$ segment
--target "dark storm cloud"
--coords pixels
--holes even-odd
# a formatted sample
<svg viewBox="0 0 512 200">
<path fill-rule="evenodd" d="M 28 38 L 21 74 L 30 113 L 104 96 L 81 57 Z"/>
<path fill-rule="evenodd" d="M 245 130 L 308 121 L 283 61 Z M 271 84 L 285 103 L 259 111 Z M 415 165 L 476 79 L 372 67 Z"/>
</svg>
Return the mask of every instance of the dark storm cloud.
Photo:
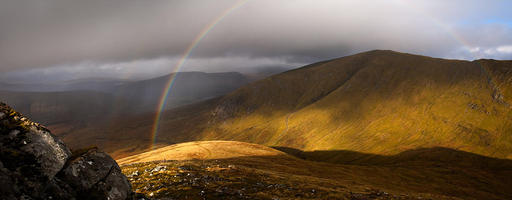
<svg viewBox="0 0 512 200">
<path fill-rule="evenodd" d="M 223 9 L 233 2 L 231 1 L 217 1 L 212 5 L 202 3 L 198 4 L 187 4 L 183 1 L 172 1 L 162 0 L 152 1 L 130 0 L 89 0 L 85 1 L 51 0 L 32 1 L 28 0 L 2 1 L 0 8 L 0 60 L 2 69 L 22 67 L 34 67 L 86 60 L 129 60 L 166 55 L 173 55 L 181 53 L 188 44 L 201 29 L 205 25 Z"/>
<path fill-rule="evenodd" d="M 372 49 L 389 49 L 440 57 L 470 59 L 481 57 L 491 57 L 511 60 L 512 54 L 509 50 L 512 44 L 511 23 L 512 18 L 507 9 L 512 5 L 505 1 L 484 2 L 480 1 L 375 1 L 299 0 L 293 1 L 279 0 L 251 0 L 232 12 L 223 19 L 206 35 L 193 52 L 187 66 L 195 70 L 214 71 L 226 66 L 245 65 L 249 66 L 278 64 L 283 65 L 303 64 Z M 205 27 L 237 2 L 232 0 L 201 1 L 195 0 L 179 1 L 161 0 L 2 0 L 0 4 L 0 71 L 8 71 L 52 67 L 56 69 L 66 67 L 75 68 L 79 71 L 84 68 L 84 62 L 90 63 L 87 68 L 106 68 L 117 71 L 125 66 L 132 73 L 147 71 L 152 66 L 159 72 L 165 72 L 162 66 L 173 65 L 185 50 Z M 158 60 L 159 65 L 153 66 L 151 60 Z M 162 64 L 161 59 L 168 60 Z M 95 70 L 87 72 L 93 74 Z M 137 68 L 133 63 L 139 64 Z"/>
</svg>

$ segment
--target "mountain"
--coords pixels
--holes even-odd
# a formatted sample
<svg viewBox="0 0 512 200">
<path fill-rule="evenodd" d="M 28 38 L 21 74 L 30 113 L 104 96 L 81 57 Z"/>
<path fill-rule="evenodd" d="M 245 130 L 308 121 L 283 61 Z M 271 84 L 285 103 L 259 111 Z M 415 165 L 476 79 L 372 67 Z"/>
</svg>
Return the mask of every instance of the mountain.
<svg viewBox="0 0 512 200">
<path fill-rule="evenodd" d="M 156 141 L 157 146 L 197 140 L 235 140 L 274 146 L 284 146 L 308 151 L 321 150 L 347 150 L 384 155 L 393 155 L 407 150 L 421 148 L 446 147 L 498 158 L 512 158 L 512 61 L 482 60 L 469 61 L 441 59 L 383 50 L 376 50 L 316 63 L 250 83 L 223 97 L 167 111 L 162 114 Z M 101 147 L 107 147 L 114 157 L 130 155 L 145 150 L 152 145 L 151 132 L 154 122 L 153 114 L 145 116 L 124 116 L 104 126 L 93 128 L 104 138 L 107 134 L 131 144 L 124 146 L 116 140 L 117 148 L 113 149 L 107 139 L 97 143 Z M 83 136 L 89 129 L 85 129 L 73 131 L 64 140 L 74 144 L 72 135 L 80 135 L 94 141 L 95 135 Z M 127 128 L 121 124 L 137 124 L 137 129 Z"/>
<path fill-rule="evenodd" d="M 50 126 L 64 142 L 74 149 L 95 145 L 109 153 L 122 164 L 121 169 L 137 194 L 145 198 L 202 199 L 458 199 L 512 199 L 510 188 L 512 181 L 512 61 L 482 60 L 469 61 L 441 59 L 383 50 L 376 50 L 312 64 L 249 83 L 225 95 L 169 109 L 161 113 L 157 134 L 153 133 L 156 112 L 118 114 L 105 120 L 95 119 L 96 124 L 64 130 L 58 126 Z M 171 90 L 170 100 L 174 93 L 183 94 L 190 91 Z M 113 106 L 123 108 L 124 104 L 116 99 Z M 142 83 L 140 88 L 152 88 L 151 84 Z"/>
<path fill-rule="evenodd" d="M 27 92 L 50 92 L 81 91 L 113 92 L 120 89 L 125 89 L 131 87 L 146 87 L 151 86 L 159 88 L 166 84 L 169 79 L 174 74 L 171 74 L 144 80 L 135 80 L 108 78 L 88 78 L 59 81 L 47 81 L 39 83 L 18 83 L 0 82 L 0 91 Z M 229 83 L 236 83 L 237 81 L 246 82 L 251 82 L 265 78 L 291 69 L 290 67 L 276 66 L 262 66 L 252 69 L 248 69 L 241 72 L 230 72 L 210 73 L 190 71 L 191 72 L 178 72 L 177 80 L 175 82 L 180 83 L 180 86 L 175 86 L 179 88 L 181 87 L 198 86 L 205 87 L 200 84 L 200 80 L 206 81 L 211 84 L 209 89 L 213 89 L 213 91 L 205 91 L 208 92 L 214 92 L 219 89 L 215 87 L 218 84 L 224 84 L 228 87 L 234 87 Z M 221 78 L 228 78 L 224 80 Z M 206 88 L 198 88 L 202 89 Z"/>
<path fill-rule="evenodd" d="M 166 104 L 167 108 L 171 108 L 223 95 L 228 93 L 250 82 L 245 76 L 237 72 L 214 73 L 194 72 L 182 72 L 175 75 L 171 74 L 147 80 L 139 81 L 118 86 L 112 93 L 118 98 L 126 100 L 126 106 L 131 108 L 126 110 L 130 112 L 154 111 L 158 105 L 168 81 L 175 76 Z M 133 105 L 137 105 L 135 108 Z"/>
<path fill-rule="evenodd" d="M 91 119 L 96 119 L 100 116 L 109 116 L 112 112 L 112 107 L 115 105 L 113 96 L 107 93 L 91 91 L 78 91 L 56 92 L 24 92 L 0 91 L 0 98 L 1 100 L 10 104 L 16 109 L 33 119 L 47 125 L 62 123 L 74 123 L 86 121 L 91 121 Z"/>
<path fill-rule="evenodd" d="M 114 90 L 118 86 L 132 82 L 128 80 L 115 79 L 97 78 L 89 78 L 87 79 L 81 79 L 64 81 L 50 82 L 46 82 L 35 84 L 24 84 L 0 83 L 0 90 L 3 91 L 29 92 L 53 92 L 76 91 L 78 90 L 83 91 L 87 91 L 108 92 Z"/>
<path fill-rule="evenodd" d="M 509 189 L 512 182 L 512 161 L 485 157 L 470 153 L 442 148 L 435 148 L 412 150 L 389 156 L 383 156 L 346 151 L 301 152 L 308 157 L 301 158 L 264 146 L 250 143 L 227 141 L 202 141 L 176 144 L 117 160 L 121 165 L 122 170 L 137 192 L 151 198 L 163 199 L 167 198 L 176 199 L 510 199 L 512 194 Z M 329 163 L 327 158 L 350 157 L 345 161 L 340 161 L 335 164 Z M 358 157 L 355 162 L 348 160 Z"/>
<path fill-rule="evenodd" d="M 241 73 L 248 77 L 251 82 L 263 79 L 270 76 L 284 72 L 293 69 L 292 67 L 280 66 L 260 66 L 252 69 L 250 68 Z"/>
<path fill-rule="evenodd" d="M 317 63 L 276 75 L 245 86 L 225 96 L 217 103 L 209 120 L 210 125 L 195 138 L 207 140 L 215 139 L 244 141 L 274 146 L 285 146 L 308 150 L 320 150 L 343 149 L 363 152 L 389 155 L 416 148 L 447 147 L 500 158 L 512 158 L 512 61 L 481 60 L 471 61 L 441 59 L 388 51 L 377 50 Z"/>
<path fill-rule="evenodd" d="M 152 199 L 357 199 L 510 199 L 512 195 L 509 189 L 512 182 L 512 160 L 492 158 L 466 152 L 443 148 L 427 148 L 405 151 L 399 154 L 387 156 L 348 151 L 304 151 L 287 147 L 276 147 L 272 148 L 261 145 L 234 141 L 201 141 L 177 144 L 164 147 L 118 160 L 121 166 L 107 154 L 93 147 L 71 150 L 45 127 L 28 119 L 5 104 L 0 103 L 0 192 L 1 199 Z"/>
<path fill-rule="evenodd" d="M 98 121 L 107 121 L 111 118 L 129 113 L 155 112 L 167 82 L 173 74 L 150 79 L 132 82 L 113 80 L 94 79 L 70 81 L 52 85 L 44 85 L 37 88 L 38 92 L 24 91 L 26 87 L 18 84 L 10 85 L 11 91 L 0 91 L 0 100 L 6 102 L 33 119 L 51 127 L 62 123 L 62 131 L 56 130 L 60 132 L 81 127 L 86 127 Z M 177 74 L 172 89 L 172 95 L 166 100 L 167 109 L 219 96 L 232 91 L 243 85 L 248 83 L 248 79 L 241 74 L 233 72 L 223 73 L 183 72 Z"/>
</svg>

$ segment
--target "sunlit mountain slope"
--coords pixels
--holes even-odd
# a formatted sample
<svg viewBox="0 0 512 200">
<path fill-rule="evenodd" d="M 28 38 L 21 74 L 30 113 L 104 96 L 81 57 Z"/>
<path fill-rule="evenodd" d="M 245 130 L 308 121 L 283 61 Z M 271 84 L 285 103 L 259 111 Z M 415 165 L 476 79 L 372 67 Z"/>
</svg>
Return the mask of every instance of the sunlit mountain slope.
<svg viewBox="0 0 512 200">
<path fill-rule="evenodd" d="M 313 64 L 299 69 L 286 72 L 246 86 L 224 97 L 213 110 L 210 121 L 211 126 L 195 139 L 224 139 L 246 141 L 269 145 L 287 146 L 308 150 L 343 149 L 382 154 L 394 154 L 412 148 L 442 146 L 498 157 L 512 157 L 512 61 L 479 60 L 475 61 L 447 60 L 387 51 L 371 51 L 355 55 Z"/>
</svg>

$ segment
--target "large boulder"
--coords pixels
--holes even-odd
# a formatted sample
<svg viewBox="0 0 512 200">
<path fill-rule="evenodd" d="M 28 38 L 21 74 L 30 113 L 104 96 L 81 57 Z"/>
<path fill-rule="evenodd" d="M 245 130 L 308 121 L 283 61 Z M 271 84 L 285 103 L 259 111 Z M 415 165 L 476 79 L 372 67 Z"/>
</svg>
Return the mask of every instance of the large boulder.
<svg viewBox="0 0 512 200">
<path fill-rule="evenodd" d="M 99 151 L 95 148 L 93 148 L 88 150 L 83 154 L 74 159 L 70 160 L 68 164 L 58 175 L 59 178 L 69 184 L 73 188 L 77 188 L 75 191 L 77 195 L 82 198 L 101 199 L 127 199 L 131 194 L 131 186 L 127 179 L 121 172 L 121 170 L 117 163 L 107 154 Z"/>
<path fill-rule="evenodd" d="M 83 151 L 79 151 L 73 155 L 63 142 L 51 134 L 49 130 L 39 124 L 32 122 L 5 104 L 0 103 L 0 199 L 125 199 L 129 199 L 133 197 L 130 184 L 121 172 L 117 163 L 109 155 L 94 148 Z"/>
</svg>

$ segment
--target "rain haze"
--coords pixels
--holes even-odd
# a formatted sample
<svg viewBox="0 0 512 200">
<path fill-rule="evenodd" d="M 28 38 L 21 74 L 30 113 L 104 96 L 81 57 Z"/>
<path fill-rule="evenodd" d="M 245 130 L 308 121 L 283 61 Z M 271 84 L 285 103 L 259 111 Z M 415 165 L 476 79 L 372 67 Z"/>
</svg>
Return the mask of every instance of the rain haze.
<svg viewBox="0 0 512 200">
<path fill-rule="evenodd" d="M 381 1 L 329 1 L 304 0 L 292 1 L 260 0 L 238 1 L 230 0 L 208 1 L 181 1 L 159 0 L 150 1 L 130 0 L 96 0 L 80 1 L 58 0 L 2 0 L 0 9 L 0 82 L 36 82 L 52 80 L 68 80 L 95 77 L 125 79 L 146 79 L 180 71 L 224 72 L 233 71 L 250 72 L 267 67 L 295 68 L 314 62 L 374 49 L 387 49 L 436 57 L 471 60 L 481 58 L 512 59 L 512 15 L 509 10 L 512 6 L 511 1 L 407 1 L 403 0 Z"/>
</svg>

